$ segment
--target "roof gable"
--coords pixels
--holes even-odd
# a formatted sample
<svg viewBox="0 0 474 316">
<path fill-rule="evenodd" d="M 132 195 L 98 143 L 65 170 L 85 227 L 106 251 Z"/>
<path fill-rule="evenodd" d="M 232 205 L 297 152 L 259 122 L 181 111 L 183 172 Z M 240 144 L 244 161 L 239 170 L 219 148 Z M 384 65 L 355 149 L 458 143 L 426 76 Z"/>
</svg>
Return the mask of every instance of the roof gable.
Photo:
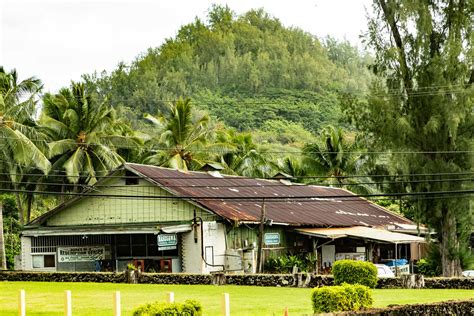
<svg viewBox="0 0 474 316">
<path fill-rule="evenodd" d="M 153 182 L 141 178 L 136 185 L 126 185 L 126 177 L 121 177 L 124 172 L 117 172 L 110 174 L 111 178 L 106 178 L 98 183 L 97 187 L 81 196 L 76 196 L 29 223 L 28 227 L 40 225 L 48 226 L 93 225 L 115 225 L 149 223 L 180 222 L 191 221 L 195 215 L 210 220 L 218 218 L 213 214 L 187 201 L 174 197 L 174 195 L 159 187 Z M 167 198 L 160 199 L 152 198 L 156 196 L 166 196 Z"/>
</svg>

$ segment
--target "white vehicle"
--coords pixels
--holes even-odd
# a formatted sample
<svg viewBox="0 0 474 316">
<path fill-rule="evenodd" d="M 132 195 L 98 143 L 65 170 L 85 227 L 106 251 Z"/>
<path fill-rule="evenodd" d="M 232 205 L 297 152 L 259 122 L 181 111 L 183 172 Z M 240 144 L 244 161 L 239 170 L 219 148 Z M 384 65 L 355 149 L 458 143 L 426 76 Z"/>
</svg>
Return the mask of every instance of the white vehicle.
<svg viewBox="0 0 474 316">
<path fill-rule="evenodd" d="M 472 277 L 470 278 L 474 277 L 474 270 L 465 270 L 467 271 L 463 271 L 462 274 L 463 277 Z"/>
<path fill-rule="evenodd" d="M 388 265 L 381 264 L 375 264 L 376 268 L 377 268 L 378 274 L 377 273 L 378 278 L 394 278 L 395 276 L 395 275 Z"/>
</svg>

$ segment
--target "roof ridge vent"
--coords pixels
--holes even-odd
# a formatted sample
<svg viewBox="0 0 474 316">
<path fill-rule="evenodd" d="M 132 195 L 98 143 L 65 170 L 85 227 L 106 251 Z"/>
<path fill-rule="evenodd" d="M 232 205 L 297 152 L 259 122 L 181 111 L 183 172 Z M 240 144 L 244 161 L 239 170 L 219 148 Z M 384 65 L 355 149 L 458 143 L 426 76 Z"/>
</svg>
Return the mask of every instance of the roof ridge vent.
<svg viewBox="0 0 474 316">
<path fill-rule="evenodd" d="M 294 184 L 289 180 L 285 179 L 279 179 L 279 182 L 285 185 L 290 186 Z"/>
<path fill-rule="evenodd" d="M 206 172 L 213 177 L 218 178 L 223 178 L 223 176 L 219 171 L 215 170 L 210 170 Z"/>
</svg>

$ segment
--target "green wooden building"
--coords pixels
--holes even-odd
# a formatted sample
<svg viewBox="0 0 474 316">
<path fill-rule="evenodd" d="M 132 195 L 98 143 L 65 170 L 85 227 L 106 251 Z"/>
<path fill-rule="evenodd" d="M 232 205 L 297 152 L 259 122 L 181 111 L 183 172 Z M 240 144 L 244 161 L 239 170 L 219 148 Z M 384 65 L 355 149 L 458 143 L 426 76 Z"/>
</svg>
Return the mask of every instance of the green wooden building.
<svg viewBox="0 0 474 316">
<path fill-rule="evenodd" d="M 385 228 L 399 229 L 414 224 L 408 220 L 383 208 L 342 189 L 318 186 L 294 184 L 286 179 L 266 180 L 224 175 L 215 170 L 196 172 L 184 172 L 167 168 L 127 163 L 105 177 L 92 187 L 27 224 L 22 233 L 21 269 L 45 271 L 123 271 L 129 263 L 146 271 L 206 273 L 221 270 L 254 273 L 267 257 L 287 253 L 311 252 L 319 255 L 321 268 L 324 249 L 317 244 L 337 245 L 336 237 L 322 234 L 318 229 L 332 227 L 347 228 L 363 226 L 367 229 L 385 229 L 386 234 L 393 234 Z M 387 240 L 376 240 L 376 234 L 367 238 L 350 235 L 344 237 L 355 241 L 352 246 L 346 241 L 346 253 L 364 252 L 364 259 L 371 259 L 371 249 L 368 245 L 387 242 Z M 421 242 L 423 238 L 397 233 L 402 236 L 389 235 L 401 244 L 411 244 Z M 329 256 L 336 258 L 337 248 Z"/>
</svg>

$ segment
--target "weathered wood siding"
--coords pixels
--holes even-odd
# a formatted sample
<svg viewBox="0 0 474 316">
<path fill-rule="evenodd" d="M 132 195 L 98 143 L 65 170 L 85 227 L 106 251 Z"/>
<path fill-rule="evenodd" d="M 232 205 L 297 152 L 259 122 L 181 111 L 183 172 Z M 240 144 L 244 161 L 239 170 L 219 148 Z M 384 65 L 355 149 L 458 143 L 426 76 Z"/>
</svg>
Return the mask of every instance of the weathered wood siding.
<svg viewBox="0 0 474 316">
<path fill-rule="evenodd" d="M 227 249 L 241 249 L 246 247 L 250 247 L 254 243 L 258 248 L 258 243 L 259 225 L 240 225 L 229 230 L 227 234 Z M 274 249 L 272 248 L 281 249 L 290 247 L 293 245 L 288 245 L 287 234 L 284 228 L 280 226 L 265 226 L 264 233 L 280 233 L 280 245 L 264 245 L 264 248 L 269 249 Z M 245 240 L 247 240 L 247 246 L 245 246 Z"/>
<path fill-rule="evenodd" d="M 205 220 L 217 220 L 214 215 L 197 207 L 186 201 L 174 198 L 164 199 L 158 198 L 154 199 L 148 198 L 120 198 L 98 197 L 86 197 L 67 207 L 47 220 L 47 226 L 67 226 L 74 225 L 107 224 L 142 223 L 159 222 L 175 222 L 188 221 L 194 218 L 193 212 L 196 210 L 197 214 Z M 140 179 L 138 185 L 125 185 L 124 179 L 118 178 L 102 182 L 95 194 L 125 195 L 142 196 L 174 196 L 166 191 L 152 184 L 145 180 Z"/>
</svg>

